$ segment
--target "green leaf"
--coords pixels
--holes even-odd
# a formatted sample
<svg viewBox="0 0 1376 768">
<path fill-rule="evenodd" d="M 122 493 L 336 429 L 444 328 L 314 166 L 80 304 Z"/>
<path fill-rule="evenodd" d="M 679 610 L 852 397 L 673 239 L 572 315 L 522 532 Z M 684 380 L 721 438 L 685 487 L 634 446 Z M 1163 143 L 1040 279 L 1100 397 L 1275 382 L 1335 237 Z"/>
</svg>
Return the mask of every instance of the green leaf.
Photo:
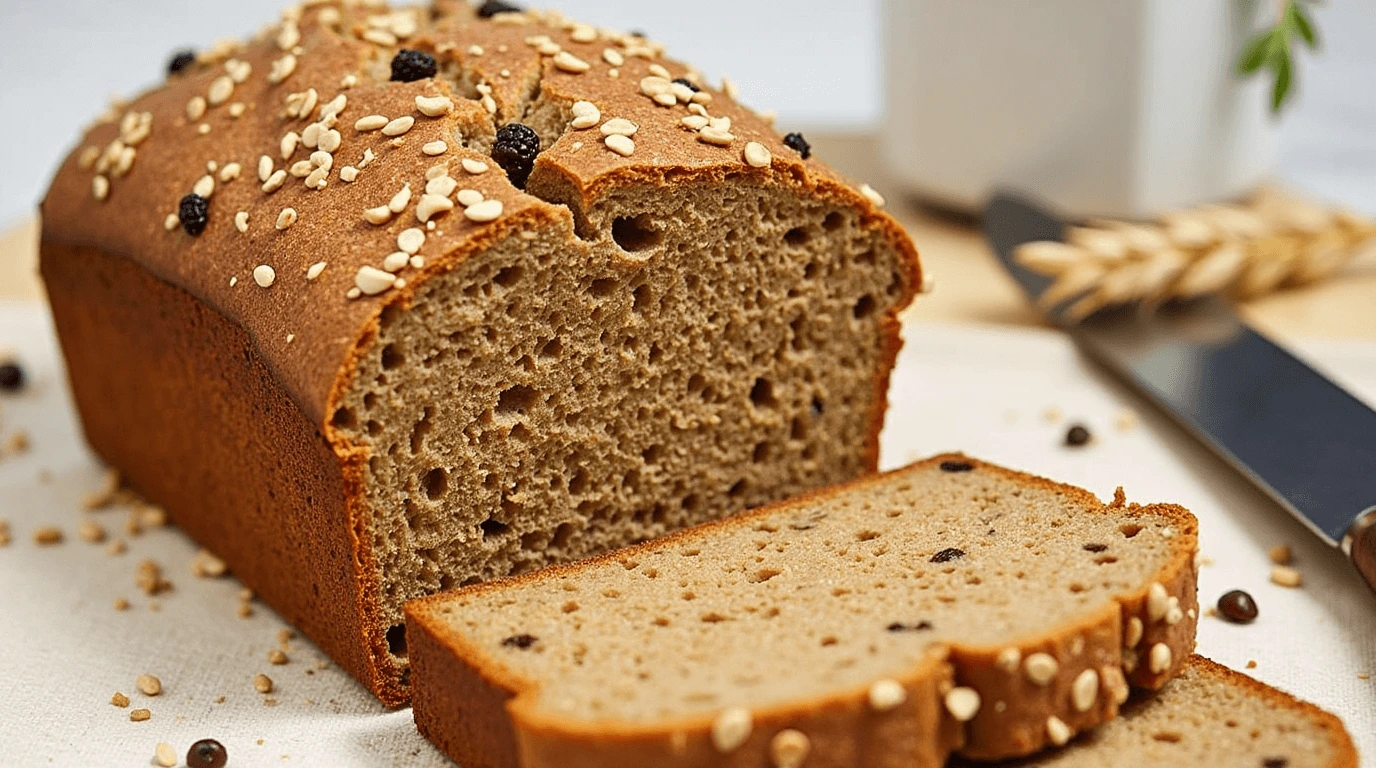
<svg viewBox="0 0 1376 768">
<path fill-rule="evenodd" d="M 1272 113 L 1279 113 L 1289 97 L 1292 83 L 1292 65 L 1288 45 L 1280 55 L 1275 56 L 1271 64 L 1274 71 L 1275 79 L 1272 91 Z"/>
<path fill-rule="evenodd" d="M 1311 50 L 1318 50 L 1318 40 L 1316 31 L 1312 21 L 1308 16 L 1308 12 L 1301 3 L 1296 0 L 1291 0 L 1287 9 L 1288 14 L 1295 30 Z"/>
<path fill-rule="evenodd" d="M 1249 40 L 1244 47 L 1243 52 L 1238 62 L 1238 70 L 1241 75 L 1248 75 L 1256 72 L 1265 64 L 1271 50 L 1272 40 L 1272 31 L 1268 31 L 1258 34 Z"/>
</svg>

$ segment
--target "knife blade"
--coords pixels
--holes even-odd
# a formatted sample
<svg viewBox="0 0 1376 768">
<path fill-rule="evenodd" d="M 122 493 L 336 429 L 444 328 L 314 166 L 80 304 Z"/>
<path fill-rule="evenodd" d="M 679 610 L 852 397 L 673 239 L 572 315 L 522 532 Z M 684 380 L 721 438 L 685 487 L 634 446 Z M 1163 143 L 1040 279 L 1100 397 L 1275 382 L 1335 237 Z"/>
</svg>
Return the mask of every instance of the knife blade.
<svg viewBox="0 0 1376 768">
<path fill-rule="evenodd" d="M 1077 323 L 1067 317 L 1064 303 L 1046 311 L 1049 318 L 1069 335 L 1088 356 L 1125 381 L 1349 559 L 1376 592 L 1376 412 L 1245 323 L 1221 300 L 1210 298 L 1145 314 L 1132 306 L 1104 309 Z M 987 240 L 1008 272 L 1034 303 L 1053 281 L 1018 264 L 1013 254 L 1020 244 L 1040 240 L 1064 240 L 1066 223 L 1025 197 L 1006 193 L 995 195 L 983 212 Z"/>
</svg>

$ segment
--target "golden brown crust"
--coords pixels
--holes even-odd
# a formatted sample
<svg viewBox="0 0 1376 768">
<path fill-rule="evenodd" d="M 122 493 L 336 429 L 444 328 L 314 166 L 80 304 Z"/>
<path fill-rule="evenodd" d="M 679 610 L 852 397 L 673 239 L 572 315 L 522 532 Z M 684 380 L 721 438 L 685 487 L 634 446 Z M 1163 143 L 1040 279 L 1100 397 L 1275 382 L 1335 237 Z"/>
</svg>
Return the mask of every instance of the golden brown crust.
<svg viewBox="0 0 1376 768">
<path fill-rule="evenodd" d="M 54 297 L 72 292 L 61 284 L 82 268 L 128 292 L 85 289 L 87 300 L 175 309 L 78 337 L 66 331 L 82 311 L 77 300 L 53 302 L 75 386 L 83 390 L 105 377 L 132 394 L 154 373 L 132 359 L 122 363 L 93 347 L 132 333 L 176 336 L 175 323 L 190 323 L 238 346 L 202 344 L 207 366 L 237 364 L 239 346 L 265 383 L 243 391 L 261 399 L 242 407 L 297 411 L 310 437 L 333 452 L 331 492 L 291 547 L 254 554 L 234 525 L 239 509 L 219 510 L 220 523 L 204 522 L 198 496 L 224 486 L 251 486 L 256 480 L 237 464 L 195 467 L 202 484 L 162 492 L 130 441 L 149 422 L 136 407 L 119 420 L 87 412 L 100 406 L 95 398 L 78 399 L 93 445 L 240 572 L 263 574 L 250 584 L 390 706 L 406 703 L 406 685 L 389 649 L 380 613 L 371 519 L 363 489 L 366 454 L 329 423 L 385 310 L 409 306 L 417 289 L 515 232 L 553 228 L 580 249 L 574 223 L 595 213 L 600 197 L 637 184 L 665 186 L 726 177 L 771 178 L 802 194 L 853 208 L 900 253 L 909 273 L 900 308 L 922 282 L 916 251 L 898 224 L 817 160 L 803 160 L 758 116 L 712 90 L 712 115 L 731 117 L 737 139 L 727 148 L 703 144 L 677 124 L 686 107 L 656 107 L 636 86 L 653 65 L 690 75 L 685 66 L 657 57 L 628 56 L 613 79 L 601 49 L 627 50 L 625 38 L 578 44 L 567 26 L 552 16 L 521 24 L 476 20 L 468 6 L 445 1 L 402 46 L 430 50 L 459 77 L 387 83 L 386 72 L 393 50 L 361 39 L 384 10 L 348 2 L 318 2 L 286 12 L 300 32 L 300 41 L 282 40 L 283 23 L 241 46 L 203 57 L 204 61 L 119 109 L 91 129 L 61 166 L 42 204 L 44 273 Z M 606 118 L 629 115 L 641 124 L 637 153 L 627 159 L 606 150 L 596 127 L 552 137 L 528 185 L 532 191 L 562 189 L 557 205 L 516 189 L 485 153 L 498 124 L 541 111 L 563 113 L 578 99 L 595 100 Z M 429 168 L 442 161 L 462 186 L 503 202 L 503 214 L 495 223 L 473 224 L 457 209 L 439 218 L 420 253 L 427 263 L 402 273 L 407 283 L 376 297 L 345 298 L 359 266 L 379 266 L 403 229 L 421 226 L 414 213 Z M 308 157 L 303 148 L 282 159 L 283 135 L 304 133 L 313 120 L 286 115 L 286 98 L 310 88 L 321 105 L 342 94 L 348 101 L 335 126 L 342 137 L 324 190 L 309 190 L 292 175 L 276 191 L 266 192 L 256 170 L 263 155 L 280 171 Z M 865 446 L 867 470 L 876 469 L 889 372 L 901 343 L 896 311 L 882 322 L 885 349 Z M 208 227 L 197 238 L 164 223 L 214 162 Z M 581 76 L 563 72 L 525 40 L 546 33 L 593 65 Z M 415 127 L 397 139 L 354 128 L 356 119 L 371 114 L 415 118 Z M 207 415 L 202 433 L 246 443 L 255 439 L 254 419 L 216 420 Z M 410 206 L 380 227 L 364 221 L 363 209 L 384 205 L 406 183 L 415 192 Z M 227 100 L 191 117 L 216 80 L 248 69 Z M 438 118 L 422 115 L 414 99 L 437 94 L 451 97 L 454 111 Z M 314 580 L 283 576 L 298 570 L 342 579 L 325 600 L 307 590 Z M 741 157 L 746 141 L 763 142 L 774 155 L 769 168 L 751 168 Z M 133 158 L 126 171 L 106 167 L 109 158 L 87 162 L 90 150 Z M 366 150 L 377 156 L 351 184 L 340 179 L 341 168 L 360 165 Z M 491 85 L 495 117 L 469 91 L 478 81 Z M 459 170 L 461 157 L 485 161 L 492 169 L 478 176 Z M 148 114 L 147 136 L 132 136 L 123 119 Z M 275 269 L 276 282 L 262 289 L 251 274 L 261 264 Z M 421 145 L 443 137 L 449 150 L 439 158 L 425 155 Z M 268 75 L 291 56 L 296 68 L 278 83 Z M 298 212 L 296 223 L 281 231 L 274 224 L 286 207 Z M 163 462 L 203 455 L 185 450 L 161 456 Z M 109 186 L 103 200 L 92 194 L 97 175 Z M 305 273 L 317 261 L 328 265 L 313 281 Z M 316 539 L 329 543 L 328 554 L 308 552 Z M 245 233 L 234 222 L 238 212 L 249 214 Z M 201 392 L 198 382 L 186 381 L 181 393 Z M 237 163 L 238 178 L 220 175 Z"/>
<path fill-rule="evenodd" d="M 1045 723 L 1055 715 L 1075 733 L 1116 717 L 1119 703 L 1105 689 L 1085 713 L 1070 706 L 1072 682 L 1084 669 L 1124 674 L 1123 633 L 1129 609 L 1146 603 L 1147 585 L 1047 635 L 1014 639 L 997 647 L 974 647 L 957 643 L 942 647 L 939 682 L 923 678 L 938 667 L 912 670 L 904 681 L 912 700 L 920 690 L 943 692 L 951 685 L 973 685 L 988 703 L 964 728 L 941 707 L 939 694 L 920 711 L 934 719 L 907 719 L 906 729 L 868 747 L 873 759 L 901 746 L 906 765 L 940 765 L 953 749 L 968 757 L 989 760 L 1028 754 L 1052 744 Z M 542 713 L 537 708 L 537 683 L 517 677 L 484 649 L 475 648 L 441 616 L 440 610 L 453 593 L 412 601 L 406 608 L 409 637 L 425 636 L 428 652 L 444 658 L 428 669 L 464 667 L 483 682 L 482 694 L 468 699 L 461 678 L 453 674 L 435 676 L 418 667 L 412 684 L 423 699 L 461 702 L 458 711 L 419 706 L 415 713 L 419 728 L 462 764 L 485 765 L 490 756 L 451 734 L 460 720 L 491 720 L 492 689 L 504 691 L 512 698 L 503 705 L 518 743 L 503 745 L 500 755 L 521 755 L 516 761 L 489 763 L 514 768 L 555 765 L 533 760 L 527 746 L 542 745 L 541 755 L 559 756 L 566 761 L 596 755 L 588 765 L 640 765 L 653 754 L 655 766 L 717 765 L 702 754 L 665 752 L 677 732 L 690 744 L 707 744 L 709 721 L 627 726 L 606 722 L 588 723 Z M 1197 526 L 1192 514 L 1177 506 L 1105 506 L 1085 490 L 977 461 L 961 454 L 946 454 L 900 469 L 820 490 L 593 559 L 465 588 L 461 593 L 469 596 L 500 591 L 510 584 L 574 577 L 585 569 L 712 536 L 719 529 L 748 525 L 761 517 L 876 484 L 897 473 L 920 472 L 944 461 L 965 461 L 1016 482 L 1063 495 L 1072 504 L 1096 513 L 1113 512 L 1131 517 L 1152 516 L 1168 520 L 1174 530 L 1170 557 L 1154 582 L 1187 589 L 1192 606 Z M 835 742 L 817 748 L 843 756 L 848 745 L 858 743 L 854 722 L 838 722 L 838 712 L 864 707 L 864 692 L 844 691 L 822 700 L 793 702 L 762 715 L 767 718 L 779 715 L 779 725 L 806 721 Z M 1023 658 L 1036 652 L 1050 653 L 1062 668 L 1048 686 L 1030 684 L 1020 670 L 1011 674 L 997 665 L 997 654 L 1013 646 Z M 1184 614 L 1172 629 L 1151 636 L 1171 646 L 1174 662 L 1162 673 L 1132 677 L 1148 687 L 1158 687 L 1183 664 L 1193 647 L 1195 618 Z M 754 766 L 767 749 L 733 752 L 731 765 Z M 873 763 L 811 760 L 809 766 L 844 766 Z M 923 750 L 913 751 L 911 744 L 930 738 Z M 992 703 L 1004 702 L 1003 712 Z"/>
</svg>

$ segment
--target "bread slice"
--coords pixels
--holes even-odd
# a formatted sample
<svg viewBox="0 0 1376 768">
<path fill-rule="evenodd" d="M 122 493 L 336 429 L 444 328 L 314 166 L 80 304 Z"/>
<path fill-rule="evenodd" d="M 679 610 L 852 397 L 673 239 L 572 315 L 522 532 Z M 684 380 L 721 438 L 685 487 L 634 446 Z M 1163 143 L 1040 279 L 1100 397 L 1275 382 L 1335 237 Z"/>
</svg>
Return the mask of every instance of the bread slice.
<svg viewBox="0 0 1376 768">
<path fill-rule="evenodd" d="M 1000 768 L 1192 768 L 1196 766 L 1237 766 L 1241 768 L 1358 768 L 1358 756 L 1350 736 L 1336 716 L 1198 655 L 1190 657 L 1176 678 L 1155 694 L 1138 697 L 1123 706 L 1118 719 L 1086 734 L 1063 749 L 1025 760 L 1003 764 Z M 952 768 L 976 768 L 981 764 L 959 762 Z"/>
<path fill-rule="evenodd" d="M 1182 507 L 1126 505 L 1121 494 L 1107 507 L 1085 491 L 949 454 L 764 508 L 605 556 L 412 602 L 406 607 L 412 644 L 414 713 L 420 731 L 466 768 L 799 765 L 791 756 L 807 750 L 807 767 L 940 766 L 953 749 L 982 760 L 1029 754 L 1112 718 L 1131 684 L 1156 689 L 1184 664 L 1194 640 L 1196 521 Z"/>
<path fill-rule="evenodd" d="M 874 470 L 890 369 L 900 346 L 896 316 L 922 284 L 915 249 L 872 192 L 838 176 L 762 118 L 642 37 L 570 23 L 553 12 L 480 14 L 463 2 L 390 9 L 382 2 L 347 0 L 289 6 L 276 26 L 242 44 L 222 44 L 93 126 L 59 171 L 43 204 L 42 269 L 86 437 L 96 452 L 191 535 L 227 560 L 236 575 L 390 705 L 406 701 L 403 602 L 419 595 L 588 556 Z M 519 121 L 539 140 L 498 144 L 498 130 Z M 199 189 L 205 216 L 179 221 L 180 200 Z M 416 54 L 434 57 L 435 74 L 414 79 Z"/>
</svg>

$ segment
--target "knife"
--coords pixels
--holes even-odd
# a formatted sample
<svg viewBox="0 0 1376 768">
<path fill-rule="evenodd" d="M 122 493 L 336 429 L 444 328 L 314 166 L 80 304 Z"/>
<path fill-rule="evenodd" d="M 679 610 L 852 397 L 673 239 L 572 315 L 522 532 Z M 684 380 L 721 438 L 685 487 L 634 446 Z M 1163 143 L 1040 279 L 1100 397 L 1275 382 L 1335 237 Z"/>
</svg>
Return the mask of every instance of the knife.
<svg viewBox="0 0 1376 768">
<path fill-rule="evenodd" d="M 1064 303 L 1047 311 L 1049 318 L 1071 336 L 1084 353 L 1122 379 L 1284 507 L 1322 539 L 1348 557 L 1371 588 L 1376 592 L 1376 412 L 1273 342 L 1251 329 L 1223 302 L 1213 297 L 1145 313 L 1133 307 L 1106 308 L 1077 323 L 1067 318 Z M 1020 244 L 1041 240 L 1064 241 L 1065 223 L 1024 196 L 998 193 L 984 209 L 985 236 L 1005 268 L 1034 302 L 1053 281 L 1018 264 L 1013 255 Z"/>
</svg>

